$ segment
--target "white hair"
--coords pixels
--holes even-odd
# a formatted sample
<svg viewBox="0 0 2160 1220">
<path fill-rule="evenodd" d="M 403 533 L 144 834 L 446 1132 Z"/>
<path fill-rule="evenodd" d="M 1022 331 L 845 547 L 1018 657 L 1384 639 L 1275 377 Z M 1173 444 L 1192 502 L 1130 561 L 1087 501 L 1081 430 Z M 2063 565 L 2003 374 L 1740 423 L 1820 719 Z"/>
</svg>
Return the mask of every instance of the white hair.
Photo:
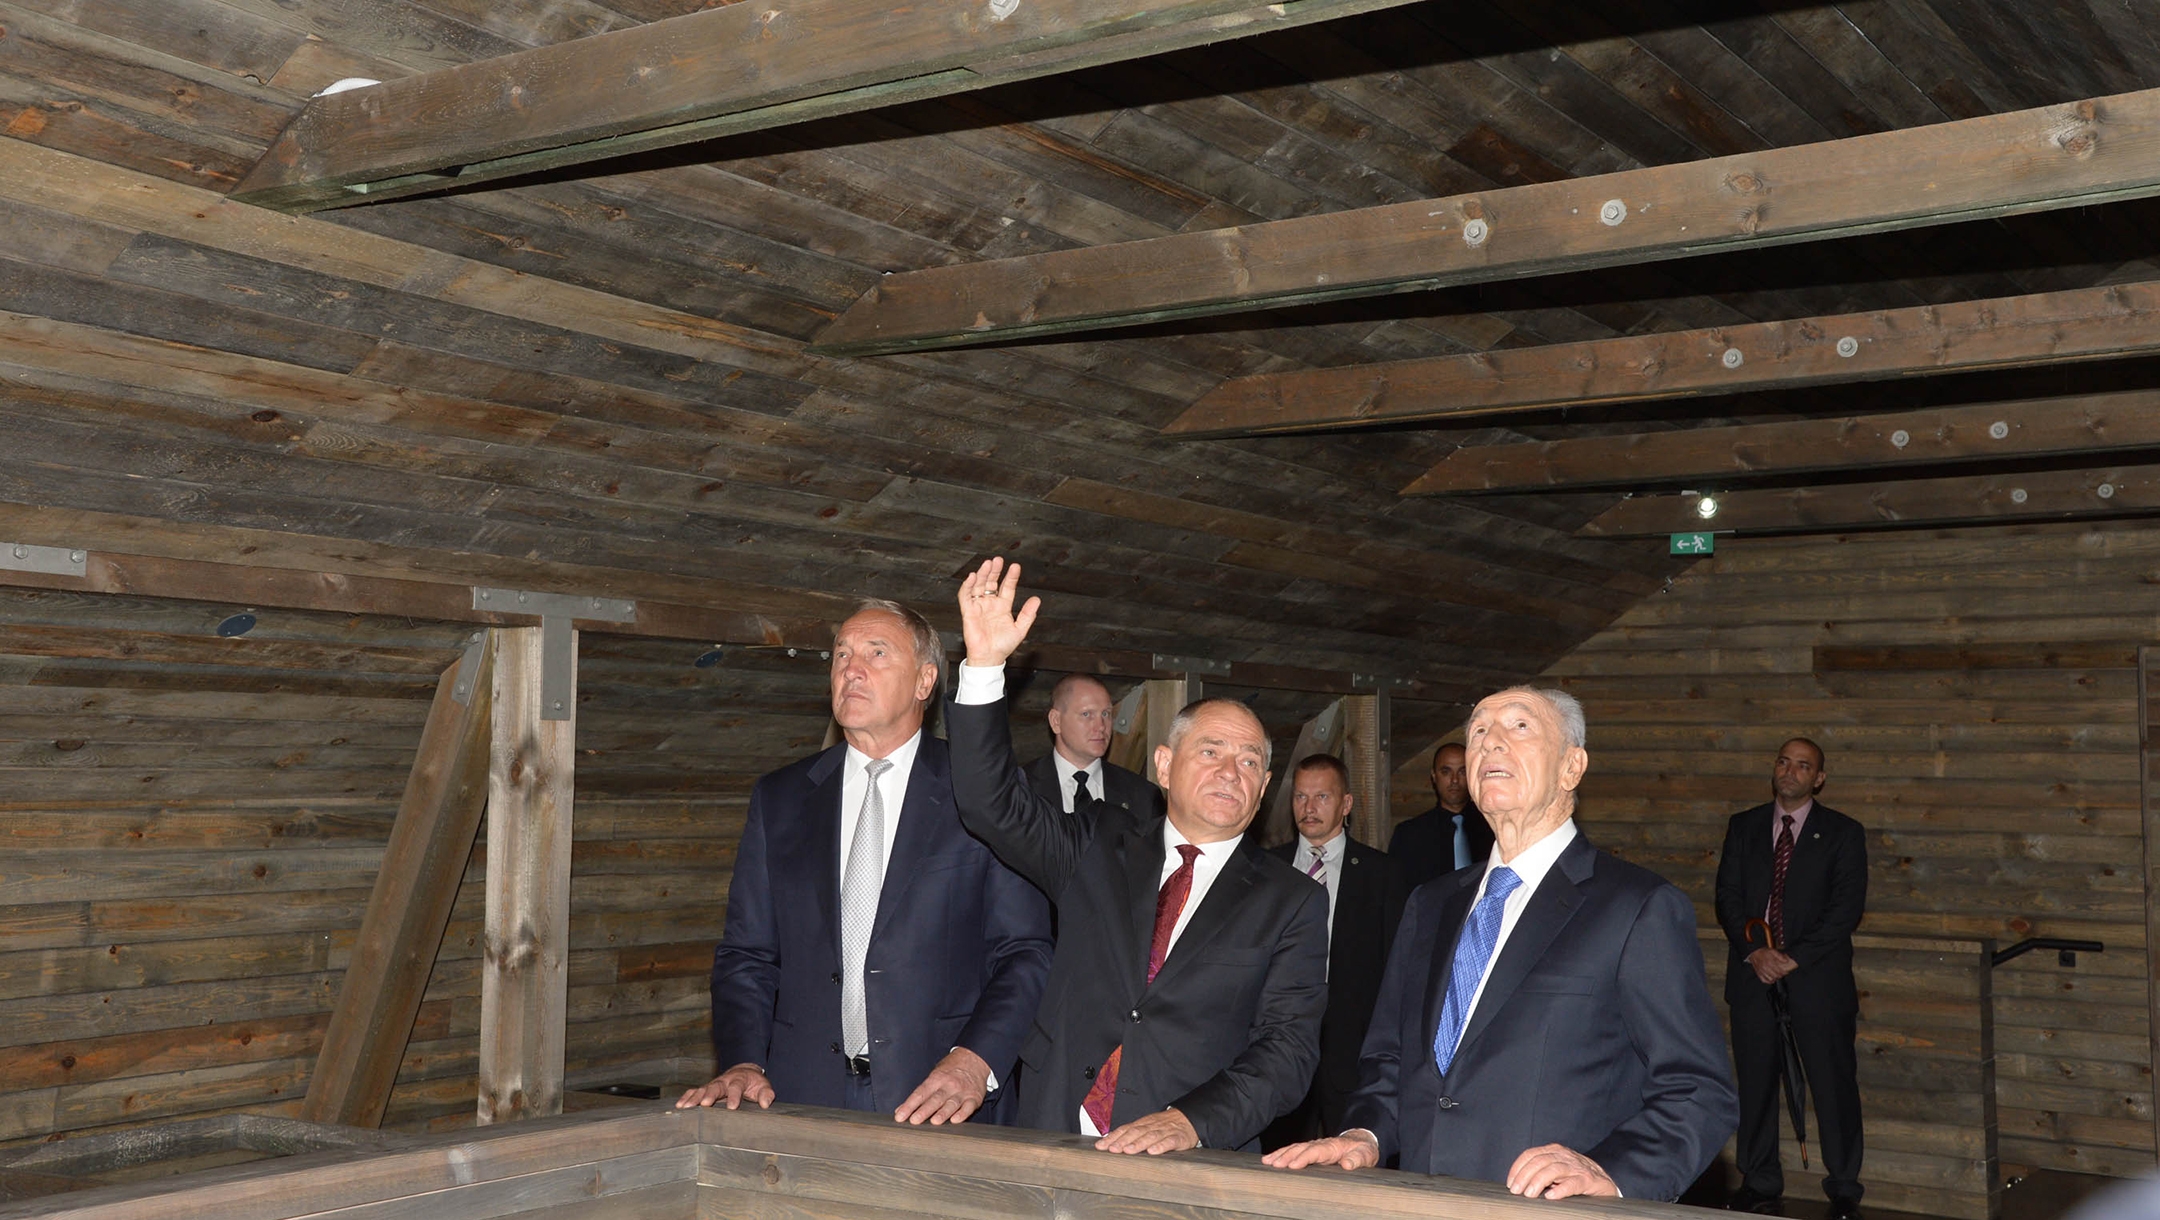
<svg viewBox="0 0 2160 1220">
<path fill-rule="evenodd" d="M 1578 698 L 1562 689 L 1520 686 L 1497 691 L 1487 699 L 1510 693 L 1524 693 L 1539 697 L 1551 706 L 1560 722 L 1566 745 L 1576 748 L 1586 748 L 1587 726 L 1584 710 Z"/>
</svg>

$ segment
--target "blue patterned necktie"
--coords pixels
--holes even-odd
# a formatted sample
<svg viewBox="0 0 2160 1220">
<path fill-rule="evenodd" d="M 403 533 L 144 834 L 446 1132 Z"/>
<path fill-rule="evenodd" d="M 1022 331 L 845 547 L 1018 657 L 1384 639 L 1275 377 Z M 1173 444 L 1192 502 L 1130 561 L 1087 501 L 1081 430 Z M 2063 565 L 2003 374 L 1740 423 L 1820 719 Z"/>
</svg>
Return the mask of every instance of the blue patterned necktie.
<svg viewBox="0 0 2160 1220">
<path fill-rule="evenodd" d="M 1433 1046 L 1434 1059 L 1441 1076 L 1446 1076 L 1468 1021 L 1470 1008 L 1493 954 L 1503 918 L 1506 898 L 1522 884 L 1519 876 L 1506 866 L 1496 866 L 1487 877 L 1485 893 L 1472 911 L 1461 932 L 1454 952 L 1448 989 L 1442 1007 Z"/>
</svg>

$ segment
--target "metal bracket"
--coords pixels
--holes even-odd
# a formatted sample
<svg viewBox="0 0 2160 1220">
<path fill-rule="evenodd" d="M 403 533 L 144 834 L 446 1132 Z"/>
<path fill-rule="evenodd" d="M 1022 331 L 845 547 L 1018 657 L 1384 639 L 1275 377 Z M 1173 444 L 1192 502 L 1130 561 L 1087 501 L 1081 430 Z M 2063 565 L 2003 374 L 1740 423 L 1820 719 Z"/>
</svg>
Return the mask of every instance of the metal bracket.
<svg viewBox="0 0 2160 1220">
<path fill-rule="evenodd" d="M 1231 663 L 1198 658 L 1156 653 L 1152 657 L 1152 666 L 1159 671 L 1203 674 L 1226 677 L 1232 673 Z"/>
<path fill-rule="evenodd" d="M 636 608 L 633 600 L 481 587 L 473 588 L 473 609 L 507 614 L 540 616 L 541 621 L 543 660 L 542 669 L 541 720 L 571 720 L 575 699 L 575 654 L 572 621 L 636 622 Z"/>
<path fill-rule="evenodd" d="M 470 636 L 459 665 L 458 677 L 452 688 L 452 697 L 457 704 L 469 706 L 478 675 L 486 642 L 486 632 L 475 632 Z"/>
<path fill-rule="evenodd" d="M 13 543 L 0 543 L 0 569 L 6 570 L 81 577 L 86 574 L 87 552 L 82 549 Z"/>
<path fill-rule="evenodd" d="M 1406 690 L 1415 687 L 1415 680 L 1397 676 L 1351 673 L 1351 682 L 1354 687 L 1387 688 L 1397 690 Z"/>
</svg>

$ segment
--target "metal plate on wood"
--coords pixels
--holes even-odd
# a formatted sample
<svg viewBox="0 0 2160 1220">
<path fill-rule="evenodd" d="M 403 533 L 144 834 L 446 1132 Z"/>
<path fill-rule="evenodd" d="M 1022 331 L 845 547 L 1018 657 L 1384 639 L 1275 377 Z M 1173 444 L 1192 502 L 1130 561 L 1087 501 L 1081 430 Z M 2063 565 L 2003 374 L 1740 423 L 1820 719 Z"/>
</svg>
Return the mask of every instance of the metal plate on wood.
<svg viewBox="0 0 2160 1220">
<path fill-rule="evenodd" d="M 87 552 L 83 549 L 14 543 L 0 543 L 0 569 L 60 575 L 85 576 Z"/>
<path fill-rule="evenodd" d="M 474 587 L 473 609 L 513 614 L 568 618 L 610 622 L 636 622 L 636 603 L 632 600 L 482 587 Z"/>
<path fill-rule="evenodd" d="M 1156 653 L 1151 657 L 1156 670 L 1176 673 L 1207 674 L 1218 676 L 1227 676 L 1233 671 L 1230 663 L 1205 659 Z"/>
</svg>

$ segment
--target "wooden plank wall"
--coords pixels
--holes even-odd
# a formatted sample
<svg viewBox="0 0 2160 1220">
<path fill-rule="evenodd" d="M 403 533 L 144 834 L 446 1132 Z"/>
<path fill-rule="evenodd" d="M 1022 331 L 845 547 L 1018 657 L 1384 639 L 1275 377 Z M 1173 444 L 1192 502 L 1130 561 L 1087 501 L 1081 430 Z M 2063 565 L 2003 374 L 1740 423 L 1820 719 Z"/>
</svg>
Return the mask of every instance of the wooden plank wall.
<svg viewBox="0 0 2160 1220">
<path fill-rule="evenodd" d="M 1856 938 L 1855 974 L 1863 996 L 1858 1032 L 1860 1085 L 1867 1150 L 1861 1178 L 1870 1207 L 1971 1220 L 1986 1220 L 2000 1213 L 1995 1061 L 1988 995 L 1992 942 L 1862 934 Z M 1787 1195 L 1799 1199 L 1821 1198 L 1820 1130 L 1812 1101 L 1808 1110 L 1808 1164 L 1802 1165 L 1801 1151 L 1781 1105 L 1778 1124 Z M 1720 931 L 1705 927 L 1700 933 L 1712 994 L 1723 996 L 1727 946 Z"/>
<path fill-rule="evenodd" d="M 457 655 L 469 628 L 404 620 L 266 611 L 247 637 L 222 641 L 213 626 L 236 607 L 105 596 L 0 591 L 0 991 L 0 1142 L 242 1108 L 289 1112 L 302 1096 L 403 787 L 437 673 Z M 736 649 L 712 669 L 692 667 L 705 645 L 585 636 L 572 894 L 569 1078 L 575 1086 L 707 1067 L 705 976 L 725 905 L 726 877 L 752 777 L 818 744 L 824 721 L 824 663 Z M 473 1119 L 483 854 L 476 850 L 385 1121 L 392 1125 L 463 1125 Z"/>
<path fill-rule="evenodd" d="M 1720 542 L 1719 551 L 1554 666 L 1549 673 L 1587 704 L 1592 765 L 1584 787 L 1584 826 L 1598 842 L 1667 876 L 1695 897 L 1707 927 L 1723 826 L 1730 813 L 1768 798 L 1769 765 L 1783 739 L 1802 733 L 1828 750 L 1826 800 L 1870 829 L 1869 934 L 2015 940 L 2034 935 L 2102 939 L 2110 949 L 2064 970 L 2050 953 L 2032 953 L 1994 972 L 2002 1162 L 2007 1176 L 2032 1166 L 2128 1175 L 2153 1167 L 2154 1135 L 2147 1007 L 2135 647 L 2160 635 L 2152 588 L 2160 579 L 2160 527 L 2126 523 Z"/>
</svg>

